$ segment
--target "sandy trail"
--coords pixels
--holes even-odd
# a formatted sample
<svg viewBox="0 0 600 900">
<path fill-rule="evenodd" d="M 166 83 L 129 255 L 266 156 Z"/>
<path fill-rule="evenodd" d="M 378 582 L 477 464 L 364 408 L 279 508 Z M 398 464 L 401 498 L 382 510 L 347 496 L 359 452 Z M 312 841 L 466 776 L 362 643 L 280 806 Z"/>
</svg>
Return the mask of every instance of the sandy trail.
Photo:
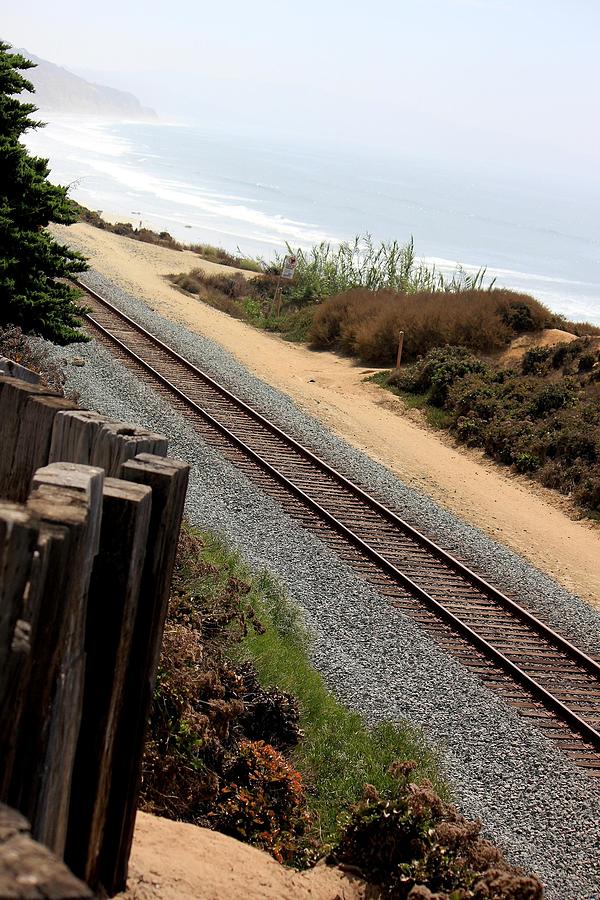
<svg viewBox="0 0 600 900">
<path fill-rule="evenodd" d="M 600 610 L 600 529 L 596 523 L 577 519 L 577 512 L 568 500 L 494 464 L 477 451 L 456 446 L 451 437 L 425 427 L 418 411 L 407 411 L 400 399 L 363 380 L 372 370 L 330 353 L 316 353 L 251 327 L 181 293 L 164 279 L 165 274 L 201 267 L 213 272 L 224 268 L 201 260 L 190 252 L 177 252 L 117 236 L 79 223 L 69 228 L 57 225 L 54 232 L 88 256 L 92 267 L 127 291 L 146 301 L 150 307 L 223 345 L 255 375 L 291 396 L 296 403 L 354 446 L 391 469 L 399 478 L 435 499 L 440 504 L 509 547 Z"/>
</svg>

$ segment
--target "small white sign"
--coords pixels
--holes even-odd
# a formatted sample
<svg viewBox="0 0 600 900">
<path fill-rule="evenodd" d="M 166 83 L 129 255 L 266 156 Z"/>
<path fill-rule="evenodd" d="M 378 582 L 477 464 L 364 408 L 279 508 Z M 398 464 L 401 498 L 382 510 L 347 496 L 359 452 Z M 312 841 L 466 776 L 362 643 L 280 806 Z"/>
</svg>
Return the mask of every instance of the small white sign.
<svg viewBox="0 0 600 900">
<path fill-rule="evenodd" d="M 281 273 L 281 277 L 285 279 L 293 279 L 294 275 L 297 265 L 297 256 L 286 255 L 284 259 Z"/>
</svg>

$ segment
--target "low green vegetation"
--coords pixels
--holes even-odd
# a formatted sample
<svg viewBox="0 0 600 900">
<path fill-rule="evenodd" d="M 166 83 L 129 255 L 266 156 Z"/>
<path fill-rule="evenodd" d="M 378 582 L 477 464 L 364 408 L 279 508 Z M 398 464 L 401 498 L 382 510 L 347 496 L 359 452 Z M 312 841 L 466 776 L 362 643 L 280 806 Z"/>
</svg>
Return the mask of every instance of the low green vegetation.
<svg viewBox="0 0 600 900">
<path fill-rule="evenodd" d="M 416 777 L 427 777 L 445 794 L 435 757 L 415 730 L 387 723 L 371 728 L 334 698 L 308 660 L 310 639 L 298 614 L 273 578 L 265 572 L 253 576 L 240 557 L 212 534 L 199 534 L 185 525 L 181 539 L 145 760 L 143 801 L 147 810 L 213 827 L 268 849 L 279 859 L 300 862 L 336 844 L 351 805 L 359 801 L 365 782 L 386 794 L 394 787 L 390 767 L 397 761 L 416 760 Z"/>
<path fill-rule="evenodd" d="M 327 689 L 321 677 L 311 665 L 309 658 L 310 639 L 296 610 L 268 574 L 259 576 L 260 592 L 256 599 L 255 611 L 265 629 L 258 632 L 250 630 L 240 646 L 240 658 L 250 661 L 257 671 L 260 682 L 266 687 L 282 690 L 296 697 L 299 704 L 302 739 L 291 755 L 292 762 L 302 774 L 312 815 L 312 830 L 325 845 L 334 844 L 349 806 L 359 800 L 366 783 L 385 793 L 393 789 L 395 781 L 389 769 L 398 760 L 415 760 L 418 778 L 427 777 L 445 794 L 445 787 L 437 774 L 435 759 L 419 733 L 408 727 L 384 723 L 372 728 L 366 726 L 360 716 L 341 705 Z"/>
<path fill-rule="evenodd" d="M 183 525 L 144 761 L 143 808 L 169 817 L 204 825 L 265 849 L 279 861 L 305 866 L 328 854 L 327 862 L 348 866 L 377 887 L 380 897 L 446 900 L 472 900 L 492 894 L 498 900 L 541 897 L 541 884 L 507 865 L 499 852 L 480 837 L 480 824 L 466 821 L 443 797 L 448 793 L 438 771 L 437 760 L 416 730 L 386 722 L 372 729 L 333 697 L 309 662 L 310 638 L 295 607 L 286 598 L 277 582 L 265 572 L 254 576 L 239 556 L 213 534 L 201 534 Z"/>
<path fill-rule="evenodd" d="M 386 374 L 378 374 L 378 381 L 392 388 L 430 413 L 434 411 L 443 415 L 445 424 L 459 440 L 470 446 L 482 448 L 490 457 L 568 495 L 592 517 L 600 516 L 600 337 L 587 336 L 568 343 L 530 349 L 517 364 L 508 368 L 471 353 L 467 348 L 451 346 L 432 350 L 411 366 Z"/>
</svg>

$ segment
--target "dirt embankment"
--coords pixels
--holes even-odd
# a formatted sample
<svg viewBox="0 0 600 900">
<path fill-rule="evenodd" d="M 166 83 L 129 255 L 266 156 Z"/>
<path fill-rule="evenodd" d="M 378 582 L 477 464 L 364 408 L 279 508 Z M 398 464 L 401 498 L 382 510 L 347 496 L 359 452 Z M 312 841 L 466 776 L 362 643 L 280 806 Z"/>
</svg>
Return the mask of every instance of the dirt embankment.
<svg viewBox="0 0 600 900">
<path fill-rule="evenodd" d="M 349 442 L 388 467 L 404 481 L 431 496 L 442 505 L 505 544 L 600 609 L 600 530 L 593 522 L 577 521 L 577 512 L 568 500 L 494 464 L 479 452 L 456 446 L 451 437 L 425 427 L 418 411 L 408 412 L 400 399 L 363 380 L 372 371 L 329 353 L 316 353 L 257 330 L 181 293 L 165 280 L 164 275 L 200 267 L 212 272 L 232 270 L 200 260 L 196 255 L 143 244 L 80 224 L 68 228 L 57 226 L 54 231 L 86 254 L 96 270 L 148 303 L 155 310 L 221 343 L 257 376 L 290 395 L 301 406 Z M 512 348 L 520 354 L 525 348 Z"/>
<path fill-rule="evenodd" d="M 308 871 L 300 872 L 282 866 L 266 853 L 222 834 L 192 825 L 157 817 L 139 812 L 130 865 L 127 891 L 118 895 L 116 900 L 241 900 L 362 900 L 376 895 L 363 882 L 337 869 L 320 864 Z"/>
</svg>

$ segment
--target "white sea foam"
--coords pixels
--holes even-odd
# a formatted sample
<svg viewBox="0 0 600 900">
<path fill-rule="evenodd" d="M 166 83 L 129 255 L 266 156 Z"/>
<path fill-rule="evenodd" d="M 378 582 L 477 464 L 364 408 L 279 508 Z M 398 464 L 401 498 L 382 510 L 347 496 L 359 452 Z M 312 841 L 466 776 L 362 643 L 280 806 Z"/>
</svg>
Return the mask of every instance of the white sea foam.
<svg viewBox="0 0 600 900">
<path fill-rule="evenodd" d="M 48 152 L 43 148 L 50 147 L 54 144 L 66 148 L 75 148 L 93 154 L 111 157 L 123 157 L 132 152 L 132 143 L 124 138 L 110 133 L 107 127 L 110 123 L 97 118 L 87 118 L 63 116 L 52 116 L 43 129 L 33 131 L 27 134 L 25 140 L 26 145 L 34 152 Z"/>
<path fill-rule="evenodd" d="M 270 148 L 261 145 L 255 177 L 253 167 L 252 149 L 238 144 L 239 165 L 229 159 L 216 183 L 201 174 L 196 176 L 196 163 L 179 162 L 178 145 L 173 143 L 175 155 L 169 155 L 163 135 L 157 149 L 146 130 L 147 126 L 189 129 L 184 123 L 144 122 L 141 141 L 137 142 L 135 123 L 122 136 L 119 123 L 88 117 L 52 116 L 46 128 L 27 134 L 26 143 L 35 154 L 49 157 L 53 175 L 63 183 L 73 183 L 75 195 L 87 205 L 114 210 L 114 215 L 128 219 L 132 209 L 139 209 L 144 223 L 158 229 L 167 227 L 182 240 L 193 241 L 221 239 L 225 246 L 250 245 L 257 251 L 272 247 L 279 249 L 287 242 L 306 249 L 325 240 L 336 246 L 341 239 L 324 222 L 337 222 L 336 228 L 353 234 L 352 216 L 358 221 L 362 209 L 345 207 L 344 225 L 341 225 L 334 195 L 331 208 L 320 205 L 319 156 L 311 156 L 311 173 L 300 167 L 298 185 L 291 180 L 286 190 L 286 179 L 303 156 L 295 148 L 281 169 L 281 152 L 273 154 L 273 172 L 259 168 Z M 485 274 L 498 285 L 532 293 L 552 308 L 574 318 L 583 318 L 600 323 L 600 283 L 544 274 L 542 257 L 537 260 L 542 272 L 526 272 L 518 269 L 523 236 L 515 236 L 515 267 L 488 267 Z M 444 274 L 451 274 L 459 265 L 468 273 L 475 274 L 481 266 L 444 257 L 430 256 L 422 260 Z M 271 194 L 278 194 L 283 210 L 303 209 L 301 218 L 275 211 Z M 198 146 L 215 143 L 211 135 L 198 134 Z M 390 219 L 391 207 L 382 192 L 382 213 Z M 308 209 L 318 209 L 320 221 L 306 221 L 304 216 L 314 216 Z M 459 221 L 477 217 L 464 211 L 456 213 Z M 433 210 L 431 205 L 411 202 L 411 208 Z M 517 222 L 510 226 L 515 233 L 525 228 Z M 481 242 L 478 228 L 473 234 L 478 247 Z M 584 271 L 595 277 L 594 267 Z M 565 250 L 565 259 L 569 259 L 570 247 Z M 169 177 L 173 171 L 184 177 Z M 226 183 L 231 182 L 232 192 L 227 191 Z M 270 182 L 271 173 L 279 182 Z M 349 183 L 342 189 L 351 191 Z"/>
<path fill-rule="evenodd" d="M 214 225 L 223 219 L 245 224 L 253 229 L 253 233 L 246 236 L 279 244 L 283 240 L 294 241 L 306 246 L 332 238 L 314 224 L 292 219 L 282 215 L 269 215 L 257 209 L 237 202 L 237 197 L 203 190 L 192 184 L 158 177 L 142 170 L 107 159 L 86 158 L 78 161 L 109 177 L 113 181 L 130 189 L 153 198 L 175 205 L 187 207 L 215 219 Z M 206 225 L 206 221 L 195 223 L 192 218 L 189 224 Z"/>
</svg>

